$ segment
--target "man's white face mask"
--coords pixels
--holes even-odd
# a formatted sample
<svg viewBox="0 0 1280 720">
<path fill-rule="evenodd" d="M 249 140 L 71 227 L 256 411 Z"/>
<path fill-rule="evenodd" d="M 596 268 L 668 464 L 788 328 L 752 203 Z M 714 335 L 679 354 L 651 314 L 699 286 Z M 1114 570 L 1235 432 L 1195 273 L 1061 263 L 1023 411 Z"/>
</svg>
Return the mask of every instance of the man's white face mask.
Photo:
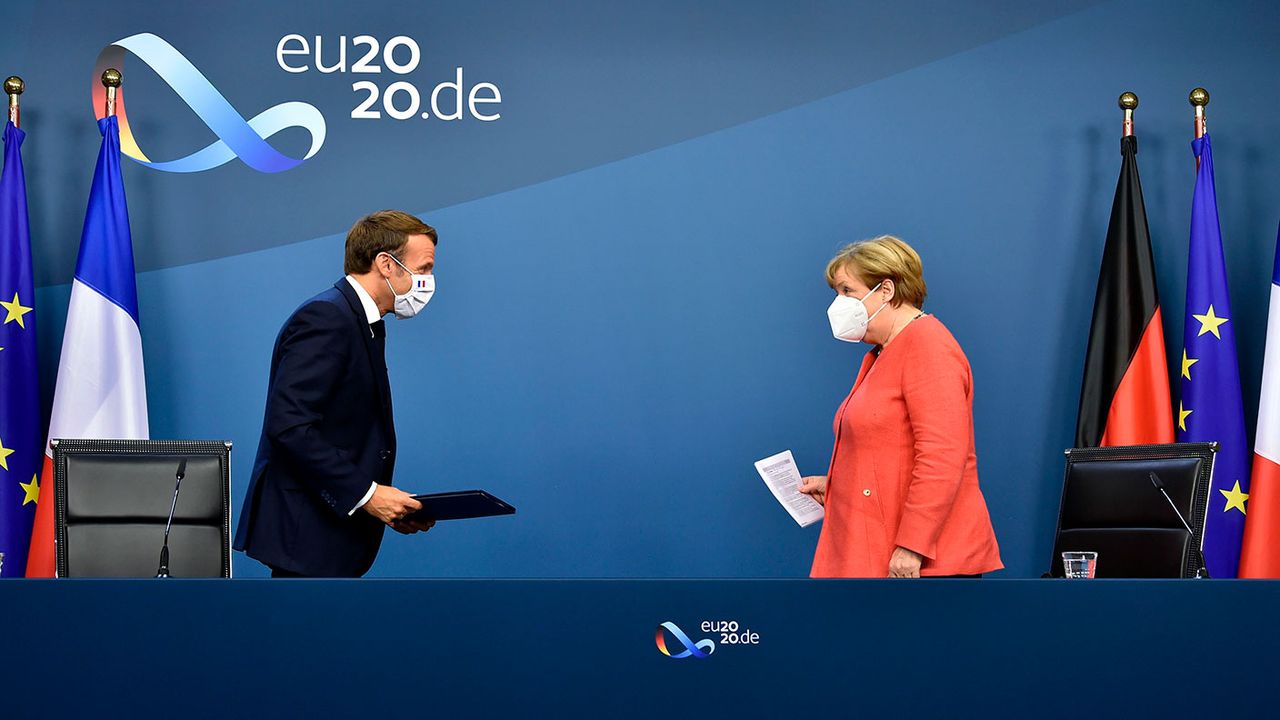
<svg viewBox="0 0 1280 720">
<path fill-rule="evenodd" d="M 394 294 L 394 314 L 399 319 L 407 319 L 416 316 L 429 302 L 434 295 L 436 287 L 435 278 L 432 274 L 415 274 L 393 255 L 385 253 L 398 265 L 410 275 L 411 283 L 409 290 L 404 294 L 397 294 L 388 277 L 383 279 Z"/>
</svg>

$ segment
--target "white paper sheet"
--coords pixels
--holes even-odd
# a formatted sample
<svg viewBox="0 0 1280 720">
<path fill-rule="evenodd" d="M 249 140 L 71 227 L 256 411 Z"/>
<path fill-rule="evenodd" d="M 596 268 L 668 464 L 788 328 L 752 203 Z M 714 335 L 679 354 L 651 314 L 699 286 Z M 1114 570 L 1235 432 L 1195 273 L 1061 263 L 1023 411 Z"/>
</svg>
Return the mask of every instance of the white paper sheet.
<svg viewBox="0 0 1280 720">
<path fill-rule="evenodd" d="M 801 476 L 790 449 L 754 463 L 757 472 L 778 501 L 801 527 L 806 527 L 824 519 L 824 508 L 808 495 L 798 492 Z"/>
</svg>

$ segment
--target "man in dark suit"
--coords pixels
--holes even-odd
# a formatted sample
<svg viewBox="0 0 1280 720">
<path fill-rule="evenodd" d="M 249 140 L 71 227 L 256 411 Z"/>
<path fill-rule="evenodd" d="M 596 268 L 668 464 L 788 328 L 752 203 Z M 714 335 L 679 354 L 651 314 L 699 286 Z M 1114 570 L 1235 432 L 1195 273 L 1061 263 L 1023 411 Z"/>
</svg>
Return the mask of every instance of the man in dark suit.
<svg viewBox="0 0 1280 720">
<path fill-rule="evenodd" d="M 347 235 L 344 265 L 346 277 L 301 305 L 283 325 L 273 351 L 263 430 L 235 541 L 235 548 L 269 566 L 273 577 L 360 577 L 373 565 L 386 526 L 407 534 L 430 529 L 431 524 L 405 519 L 421 505 L 409 494 L 391 486 L 396 447 L 391 395 L 384 355 L 385 332 L 383 316 L 393 311 L 401 319 L 415 316 L 433 296 L 436 231 L 414 216 L 399 211 L 381 211 L 358 220 Z"/>
</svg>

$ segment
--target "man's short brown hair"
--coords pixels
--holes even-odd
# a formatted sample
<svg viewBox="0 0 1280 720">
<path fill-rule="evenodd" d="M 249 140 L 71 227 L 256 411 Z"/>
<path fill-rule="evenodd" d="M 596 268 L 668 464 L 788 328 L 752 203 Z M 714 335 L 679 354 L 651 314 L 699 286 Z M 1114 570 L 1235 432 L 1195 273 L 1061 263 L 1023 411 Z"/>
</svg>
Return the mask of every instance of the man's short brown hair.
<svg viewBox="0 0 1280 720">
<path fill-rule="evenodd" d="M 435 244 L 439 243 L 436 230 L 415 216 L 401 211 L 385 210 L 372 213 L 358 220 L 347 233 L 343 271 L 347 274 L 362 274 L 370 271 L 373 260 L 385 251 L 400 260 L 409 235 L 426 235 Z"/>
</svg>

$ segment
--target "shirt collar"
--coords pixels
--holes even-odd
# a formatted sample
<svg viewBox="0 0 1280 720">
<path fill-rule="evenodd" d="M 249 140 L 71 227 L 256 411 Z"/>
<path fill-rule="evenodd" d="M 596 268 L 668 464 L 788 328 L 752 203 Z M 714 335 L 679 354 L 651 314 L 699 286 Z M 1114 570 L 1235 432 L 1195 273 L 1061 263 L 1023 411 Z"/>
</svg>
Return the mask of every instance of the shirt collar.
<svg viewBox="0 0 1280 720">
<path fill-rule="evenodd" d="M 371 325 L 381 320 L 381 314 L 378 309 L 376 303 L 367 291 L 352 275 L 347 275 L 345 278 L 352 286 L 360 300 L 366 316 L 367 322 Z"/>
</svg>

